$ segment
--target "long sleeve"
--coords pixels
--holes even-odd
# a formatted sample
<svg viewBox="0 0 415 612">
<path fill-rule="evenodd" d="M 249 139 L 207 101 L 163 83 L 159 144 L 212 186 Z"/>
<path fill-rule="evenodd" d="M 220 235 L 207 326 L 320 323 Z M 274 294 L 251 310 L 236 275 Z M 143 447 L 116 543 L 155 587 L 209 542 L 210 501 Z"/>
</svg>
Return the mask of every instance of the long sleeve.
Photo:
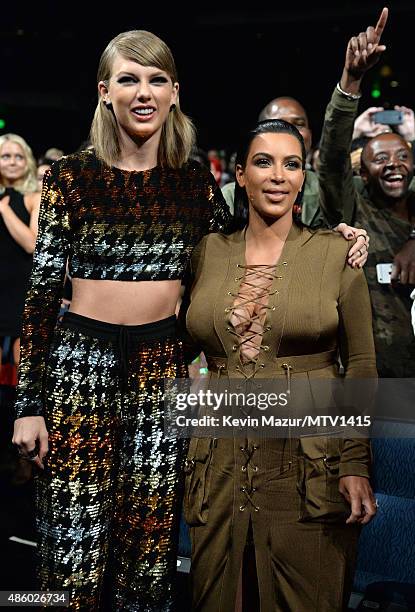
<svg viewBox="0 0 415 612">
<path fill-rule="evenodd" d="M 227 233 L 231 226 L 232 218 L 229 207 L 225 200 L 221 190 L 214 177 L 210 171 L 207 171 L 207 181 L 206 185 L 207 193 L 207 197 L 211 204 L 212 215 L 211 216 L 209 230 L 211 232 L 220 232 Z"/>
<path fill-rule="evenodd" d="M 187 330 L 186 319 L 187 312 L 190 305 L 192 288 L 199 274 L 203 263 L 206 244 L 206 238 L 203 238 L 195 248 L 188 266 L 184 280 L 184 294 L 181 303 L 178 318 L 178 325 L 181 338 L 183 342 L 186 363 L 191 363 L 202 351 L 200 344 L 195 341 Z"/>
<path fill-rule="evenodd" d="M 326 219 L 330 225 L 334 226 L 343 221 L 353 225 L 357 203 L 357 191 L 354 184 L 350 153 L 354 124 L 358 109 L 358 101 L 347 99 L 335 89 L 326 110 L 320 143 L 319 170 L 320 196 L 320 204 Z"/>
<path fill-rule="evenodd" d="M 45 174 L 43 186 L 39 219 L 39 228 L 30 283 L 25 305 L 21 341 L 21 356 L 16 404 L 16 417 L 43 415 L 43 384 L 47 359 L 56 322 L 63 291 L 63 283 L 69 249 L 69 220 L 58 176 L 57 163 Z"/>
<path fill-rule="evenodd" d="M 373 336 L 370 299 L 367 284 L 362 270 L 355 270 L 345 264 L 341 280 L 341 286 L 338 306 L 340 319 L 339 334 L 339 342 L 340 352 L 345 371 L 346 379 L 368 379 L 361 391 L 369 394 L 368 401 L 374 399 L 375 385 L 373 381 L 377 378 L 376 359 Z M 355 438 L 353 439 L 345 439 L 340 461 L 340 476 L 351 475 L 369 477 L 371 458 L 370 440 L 366 438 Z M 358 400 L 364 400 L 361 395 Z"/>
</svg>

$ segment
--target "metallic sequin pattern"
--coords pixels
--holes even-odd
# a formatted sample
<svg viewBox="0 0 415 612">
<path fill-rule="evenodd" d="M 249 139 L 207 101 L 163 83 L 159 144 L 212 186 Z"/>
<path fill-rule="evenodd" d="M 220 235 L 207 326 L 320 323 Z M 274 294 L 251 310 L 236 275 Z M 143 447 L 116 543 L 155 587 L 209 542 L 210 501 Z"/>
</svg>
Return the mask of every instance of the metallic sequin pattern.
<svg viewBox="0 0 415 612">
<path fill-rule="evenodd" d="M 50 439 L 45 471 L 37 480 L 37 523 L 39 534 L 39 568 L 40 588 L 44 590 L 70 590 L 72 610 L 122 610 L 146 612 L 167 612 L 173 609 L 173 586 L 175 575 L 183 465 L 186 448 L 186 441 L 166 438 L 163 431 L 163 378 L 186 376 L 181 342 L 171 337 L 153 340 L 130 339 L 126 379 L 121 381 L 120 349 L 117 343 L 88 335 L 75 329 L 62 327 L 55 332 L 46 373 L 45 388 L 45 416 Z"/>
</svg>

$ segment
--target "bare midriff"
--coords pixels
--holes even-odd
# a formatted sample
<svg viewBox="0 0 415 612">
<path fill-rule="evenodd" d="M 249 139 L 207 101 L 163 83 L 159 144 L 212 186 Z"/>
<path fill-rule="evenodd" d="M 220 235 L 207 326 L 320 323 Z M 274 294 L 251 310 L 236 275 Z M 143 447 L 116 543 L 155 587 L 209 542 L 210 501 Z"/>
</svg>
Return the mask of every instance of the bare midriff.
<svg viewBox="0 0 415 612">
<path fill-rule="evenodd" d="M 229 320 L 237 334 L 239 345 L 240 357 L 243 364 L 254 362 L 258 357 L 264 331 L 264 327 L 268 305 L 269 295 L 275 272 L 275 265 L 270 266 L 266 265 L 251 265 L 245 267 L 245 275 L 243 279 L 237 296 L 232 307 L 232 313 Z"/>
<path fill-rule="evenodd" d="M 72 278 L 73 296 L 69 310 L 74 313 L 97 320 L 120 325 L 137 325 L 154 322 L 168 317 L 174 314 L 181 294 L 181 280 L 141 281 L 97 280 Z"/>
</svg>

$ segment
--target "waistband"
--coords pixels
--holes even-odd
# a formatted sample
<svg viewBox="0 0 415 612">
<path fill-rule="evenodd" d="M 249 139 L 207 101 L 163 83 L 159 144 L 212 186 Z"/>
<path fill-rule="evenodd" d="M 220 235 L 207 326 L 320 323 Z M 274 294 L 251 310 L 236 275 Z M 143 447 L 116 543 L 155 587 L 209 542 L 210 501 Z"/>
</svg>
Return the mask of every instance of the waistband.
<svg viewBox="0 0 415 612">
<path fill-rule="evenodd" d="M 119 325 L 96 320 L 69 311 L 64 313 L 61 325 L 66 328 L 74 329 L 96 338 L 111 340 L 118 340 L 120 336 L 127 336 L 130 338 L 146 340 L 147 339 L 159 339 L 176 335 L 176 316 L 173 315 L 164 319 L 149 323 L 138 325 Z"/>
<path fill-rule="evenodd" d="M 279 357 L 262 362 L 257 365 L 262 377 L 267 375 L 274 376 L 279 374 L 284 375 L 287 371 L 296 372 L 303 372 L 320 369 L 336 363 L 337 351 L 335 350 L 306 355 Z M 225 372 L 229 374 L 229 359 L 222 357 L 217 357 L 207 356 L 208 369 L 213 372 Z M 234 368 L 238 373 L 242 368 L 237 364 Z"/>
<path fill-rule="evenodd" d="M 96 320 L 71 312 L 66 312 L 63 316 L 61 327 L 74 329 L 92 337 L 111 341 L 115 342 L 119 352 L 122 401 L 123 403 L 124 392 L 128 379 L 129 357 L 130 344 L 132 339 L 139 340 L 150 340 L 167 338 L 176 335 L 176 316 L 174 315 L 162 320 L 140 325 L 119 325 Z"/>
</svg>

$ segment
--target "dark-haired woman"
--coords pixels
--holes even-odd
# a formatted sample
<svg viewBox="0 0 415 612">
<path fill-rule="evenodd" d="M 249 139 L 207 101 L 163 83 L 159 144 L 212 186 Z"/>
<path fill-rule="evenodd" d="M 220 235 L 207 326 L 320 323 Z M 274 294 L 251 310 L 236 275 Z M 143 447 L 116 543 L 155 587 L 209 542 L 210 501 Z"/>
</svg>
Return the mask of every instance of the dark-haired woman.
<svg viewBox="0 0 415 612">
<path fill-rule="evenodd" d="M 348 244 L 332 231 L 311 231 L 293 219 L 293 205 L 298 202 L 304 179 L 305 151 L 302 137 L 294 126 L 278 120 L 259 123 L 239 153 L 236 168 L 237 183 L 236 212 L 239 229 L 230 235 L 211 234 L 203 239 L 192 255 L 193 282 L 187 316 L 187 329 L 194 342 L 204 350 L 211 376 L 254 381 L 263 378 L 332 378 L 338 376 L 337 353 L 341 354 L 346 377 L 376 377 L 369 296 L 363 272 L 346 265 Z M 252 538 L 259 592 L 259 608 L 264 611 L 339 612 L 346 606 L 360 525 L 367 523 L 375 513 L 375 502 L 369 482 L 370 447 L 367 439 L 330 439 L 323 459 L 337 461 L 338 476 L 327 495 L 344 510 L 344 503 L 351 503 L 347 517 L 330 525 L 323 516 L 314 521 L 299 522 L 298 468 L 300 439 L 265 439 L 259 435 L 245 438 L 192 439 L 188 457 L 185 502 L 192 542 L 193 610 L 200 612 L 230 612 L 234 610 L 246 542 Z"/>
<path fill-rule="evenodd" d="M 164 612 L 172 610 L 185 445 L 183 440 L 168 439 L 164 433 L 163 380 L 185 376 L 182 342 L 177 338 L 175 310 L 185 269 L 193 248 L 208 231 L 225 229 L 230 215 L 210 172 L 189 159 L 194 137 L 193 125 L 180 109 L 177 76 L 173 58 L 166 44 L 150 32 L 134 31 L 121 34 L 111 41 L 102 55 L 98 72 L 98 103 L 91 131 L 93 149 L 59 159 L 45 174 L 39 222 L 39 236 L 25 311 L 14 440 L 22 456 L 32 461 L 40 470 L 37 482 L 37 512 L 40 589 L 50 591 L 69 591 L 71 610 L 140 610 L 148 612 Z M 60 326 L 56 327 L 67 262 L 73 285 L 72 303 Z"/>
</svg>

